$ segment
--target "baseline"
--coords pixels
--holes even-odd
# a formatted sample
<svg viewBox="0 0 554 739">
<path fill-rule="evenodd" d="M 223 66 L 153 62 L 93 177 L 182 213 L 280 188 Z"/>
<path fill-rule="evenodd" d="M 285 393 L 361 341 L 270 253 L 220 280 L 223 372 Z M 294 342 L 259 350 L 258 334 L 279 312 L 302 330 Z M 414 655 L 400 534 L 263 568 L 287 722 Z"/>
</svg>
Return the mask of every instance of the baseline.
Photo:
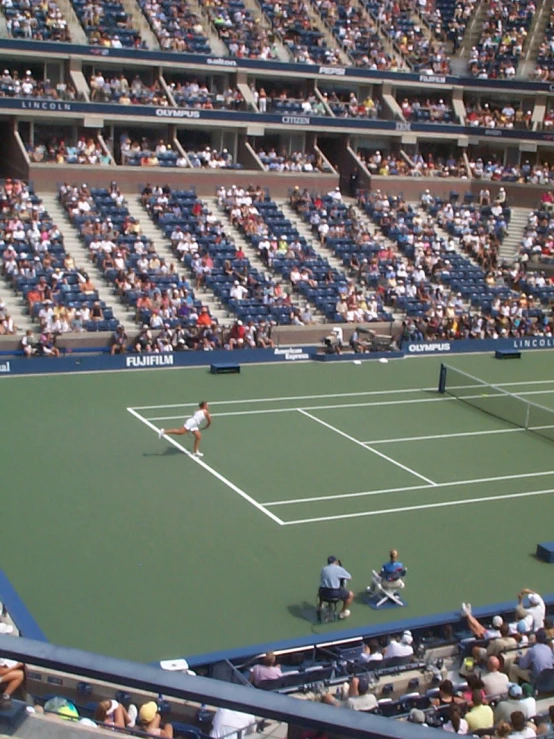
<svg viewBox="0 0 554 739">
<path fill-rule="evenodd" d="M 409 473 L 423 480 L 432 487 L 436 485 L 436 483 L 430 479 L 401 463 L 388 456 L 383 453 L 376 450 L 332 425 L 322 420 L 302 409 L 298 409 L 298 412 L 334 432 L 342 436 L 348 440 L 356 444 L 380 457 Z"/>
<path fill-rule="evenodd" d="M 480 431 L 460 432 L 441 434 L 418 436 L 381 439 L 361 442 L 366 445 L 383 444 L 388 444 L 398 442 L 406 442 L 452 438 L 475 436 L 483 436 L 497 434 L 514 433 L 518 433 L 530 431 L 537 431 L 541 430 L 554 429 L 554 425 L 548 425 L 544 426 L 535 426 L 528 429 L 523 427 L 518 428 L 494 429 Z"/>
<path fill-rule="evenodd" d="M 468 505 L 515 498 L 523 498 L 548 495 L 554 493 L 554 488 L 529 492 L 523 492 L 504 495 L 489 496 L 478 498 L 456 500 L 410 506 L 405 506 L 379 510 L 346 514 L 341 514 L 305 519 L 301 519 L 283 522 L 283 526 L 288 526 L 299 525 L 345 519 L 392 514 L 396 514 L 404 512 Z"/>
<path fill-rule="evenodd" d="M 538 472 L 482 478 L 478 478 L 466 480 L 459 480 L 451 482 L 435 483 L 432 485 L 421 485 L 366 491 L 325 496 L 320 496 L 305 498 L 273 501 L 263 504 L 268 507 L 281 506 L 293 504 L 301 504 L 342 499 L 364 497 L 369 497 L 391 493 L 427 490 L 438 488 L 450 487 L 520 479 L 548 476 L 554 475 L 554 470 L 549 471 Z"/>
<path fill-rule="evenodd" d="M 171 437 L 164 437 L 164 439 L 182 452 L 202 467 L 217 479 L 236 493 L 279 525 L 285 524 L 280 518 L 271 512 L 245 492 L 201 459 L 203 458 L 196 457 L 177 441 Z M 160 430 L 147 419 L 144 418 L 132 408 L 127 408 L 128 412 L 156 433 Z"/>
<path fill-rule="evenodd" d="M 319 399 L 328 399 L 344 397 L 353 397 L 394 394 L 405 394 L 421 392 L 431 392 L 437 390 L 437 386 L 435 385 L 430 387 L 395 389 L 371 391 L 364 391 L 344 393 L 320 394 L 297 396 L 288 396 L 264 398 L 243 399 L 239 399 L 224 401 L 214 401 L 210 402 L 210 406 L 219 405 L 229 405 L 289 401 Z M 168 408 L 184 408 L 198 405 L 198 401 L 194 402 L 166 404 L 167 405 L 137 406 L 133 406 L 133 410 L 152 410 Z M 554 384 L 554 379 L 547 380 L 519 381 L 514 382 L 496 383 L 496 387 L 526 386 L 550 384 Z M 460 389 L 469 389 L 476 385 L 469 385 L 467 386 L 460 386 Z"/>
<path fill-rule="evenodd" d="M 459 401 L 458 397 L 448 396 L 442 396 L 438 397 L 381 401 L 362 403 L 348 403 L 310 406 L 306 406 L 303 410 L 330 410 L 348 408 L 377 407 L 382 406 L 407 405 L 422 403 L 445 403 L 449 402 L 454 403 Z M 237 411 L 231 411 L 211 414 L 215 417 L 258 415 L 290 412 L 300 410 L 296 407 L 287 407 L 285 408 L 270 408 L 253 410 Z M 521 397 L 529 395 L 545 395 L 554 394 L 554 390 L 537 390 L 518 393 L 516 397 Z M 176 416 L 155 416 L 147 420 L 153 421 L 174 420 L 183 419 L 183 414 Z M 482 393 L 477 395 L 471 395 L 465 396 L 465 400 L 476 399 L 480 399 L 486 395 Z M 397 394 L 393 391 L 387 391 L 387 394 Z M 476 386 L 468 386 L 469 389 Z M 210 405 L 215 405 L 215 403 L 210 403 Z M 155 405 L 152 409 L 157 409 Z"/>
</svg>

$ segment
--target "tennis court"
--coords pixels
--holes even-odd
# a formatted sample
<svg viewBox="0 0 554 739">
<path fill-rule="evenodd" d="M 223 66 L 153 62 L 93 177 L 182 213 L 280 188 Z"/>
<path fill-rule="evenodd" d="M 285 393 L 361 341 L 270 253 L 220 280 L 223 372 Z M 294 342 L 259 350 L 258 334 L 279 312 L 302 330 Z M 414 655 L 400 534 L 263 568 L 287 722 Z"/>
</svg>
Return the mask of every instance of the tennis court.
<svg viewBox="0 0 554 739">
<path fill-rule="evenodd" d="M 496 361 L 489 355 L 448 357 L 448 364 L 501 388 L 492 391 L 451 370 L 450 383 L 458 397 L 437 392 L 440 358 L 420 358 L 356 366 L 351 363 L 245 366 L 241 375 L 211 376 L 206 369 L 11 378 L 3 383 L 5 561 L 3 567 L 51 641 L 148 661 L 345 628 L 345 624 L 315 626 L 311 619 L 319 568 L 329 554 L 339 555 L 354 577 L 353 589 L 362 593 L 373 567 L 378 567 L 394 545 L 409 568 L 405 610 L 375 612 L 358 600 L 347 625 L 352 627 L 457 608 L 461 600 L 482 604 L 513 598 L 522 586 L 550 593 L 551 569 L 532 558 L 538 540 L 551 539 L 554 481 L 554 401 L 554 354 L 530 351 L 519 361 Z M 202 443 L 204 458 L 190 458 L 191 438 L 157 439 L 157 429 L 178 426 L 203 398 L 209 401 L 214 420 Z M 534 431 L 525 430 L 526 400 L 543 408 Z"/>
</svg>

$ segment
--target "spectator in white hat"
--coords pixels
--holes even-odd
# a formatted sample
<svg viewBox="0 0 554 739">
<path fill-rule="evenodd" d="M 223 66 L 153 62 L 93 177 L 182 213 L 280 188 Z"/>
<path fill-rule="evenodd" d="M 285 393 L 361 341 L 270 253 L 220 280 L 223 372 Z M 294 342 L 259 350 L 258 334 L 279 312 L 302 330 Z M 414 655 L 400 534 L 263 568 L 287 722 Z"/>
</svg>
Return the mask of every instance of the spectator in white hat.
<svg viewBox="0 0 554 739">
<path fill-rule="evenodd" d="M 397 657 L 407 657 L 413 655 L 413 637 L 411 631 L 407 630 L 403 632 L 400 640 L 391 639 L 391 640 L 385 651 L 384 658 L 389 659 Z"/>
<path fill-rule="evenodd" d="M 518 596 L 518 603 L 522 606 L 526 594 L 528 597 L 529 605 L 525 607 L 527 614 L 531 616 L 533 620 L 532 630 L 535 631 L 544 627 L 544 621 L 546 613 L 546 607 L 544 601 L 540 595 L 531 589 L 526 588 L 521 590 Z"/>
</svg>

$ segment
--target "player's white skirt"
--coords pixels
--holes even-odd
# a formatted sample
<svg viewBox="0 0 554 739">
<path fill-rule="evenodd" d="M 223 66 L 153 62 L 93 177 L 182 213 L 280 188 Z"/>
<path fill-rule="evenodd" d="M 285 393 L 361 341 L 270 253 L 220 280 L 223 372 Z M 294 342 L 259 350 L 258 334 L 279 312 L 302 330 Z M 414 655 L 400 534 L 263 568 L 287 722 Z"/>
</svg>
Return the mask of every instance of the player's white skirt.
<svg viewBox="0 0 554 739">
<path fill-rule="evenodd" d="M 189 418 L 184 424 L 184 428 L 188 431 L 190 432 L 195 431 L 199 431 L 199 425 L 197 421 L 193 418 Z"/>
</svg>

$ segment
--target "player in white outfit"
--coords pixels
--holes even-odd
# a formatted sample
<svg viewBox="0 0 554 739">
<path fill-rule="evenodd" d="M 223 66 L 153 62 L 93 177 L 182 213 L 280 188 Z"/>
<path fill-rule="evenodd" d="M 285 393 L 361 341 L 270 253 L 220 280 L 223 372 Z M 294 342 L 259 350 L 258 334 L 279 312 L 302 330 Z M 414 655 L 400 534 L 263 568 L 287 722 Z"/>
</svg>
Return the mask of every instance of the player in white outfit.
<svg viewBox="0 0 554 739">
<path fill-rule="evenodd" d="M 209 412 L 207 402 L 201 402 L 198 409 L 191 417 L 187 419 L 181 428 L 164 430 L 165 429 L 159 429 L 159 436 L 160 440 L 164 435 L 172 435 L 179 436 L 191 432 L 195 438 L 193 452 L 194 456 L 202 457 L 203 455 L 199 450 L 199 444 L 202 437 L 201 428 L 207 429 L 211 424 L 211 416 Z"/>
</svg>

